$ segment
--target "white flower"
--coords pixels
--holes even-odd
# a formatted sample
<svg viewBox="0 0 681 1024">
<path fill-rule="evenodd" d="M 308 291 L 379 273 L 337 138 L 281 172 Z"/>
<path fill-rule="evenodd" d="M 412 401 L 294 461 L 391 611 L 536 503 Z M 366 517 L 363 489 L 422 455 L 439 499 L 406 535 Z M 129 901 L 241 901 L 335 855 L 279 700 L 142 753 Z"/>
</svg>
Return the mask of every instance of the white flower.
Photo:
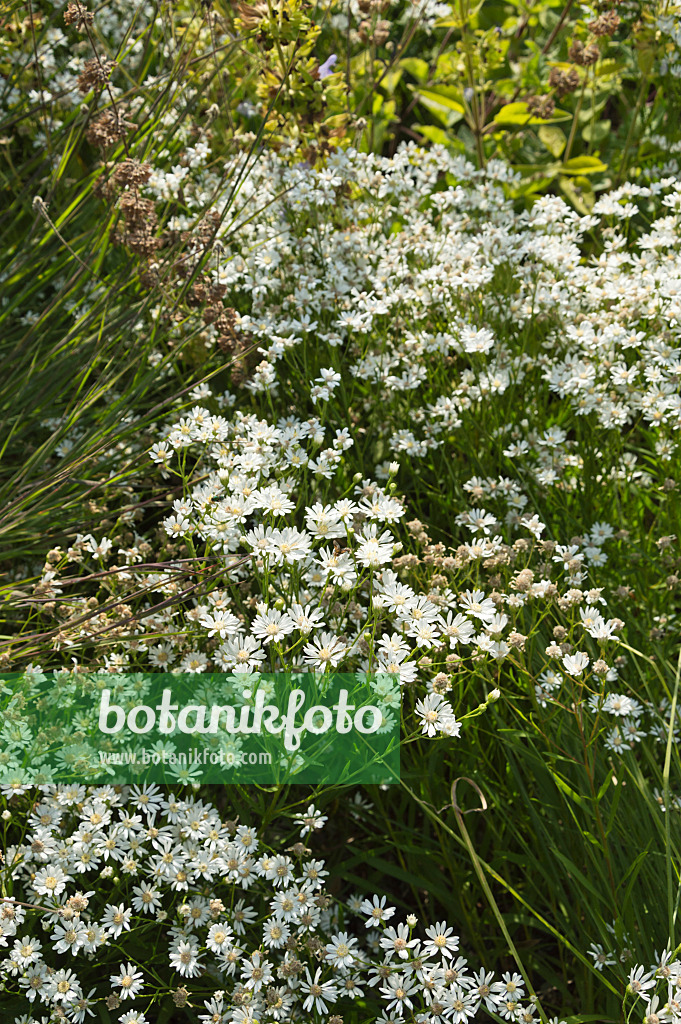
<svg viewBox="0 0 681 1024">
<path fill-rule="evenodd" d="M 274 608 L 256 616 L 252 624 L 251 629 L 253 636 L 258 638 L 264 644 L 279 643 L 295 628 L 293 622 L 288 615 Z"/>
<path fill-rule="evenodd" d="M 144 986 L 143 973 L 135 968 L 132 964 L 128 962 L 120 967 L 118 975 L 111 975 L 110 978 L 111 985 L 121 989 L 118 994 L 120 999 L 135 998 L 140 992 Z"/>
<path fill-rule="evenodd" d="M 267 986 L 272 981 L 273 977 L 270 961 L 262 958 L 262 956 L 257 950 L 248 958 L 242 959 L 242 976 L 246 988 L 251 989 L 256 993 L 260 991 L 263 986 Z"/>
<path fill-rule="evenodd" d="M 340 639 L 331 633 L 323 632 L 317 636 L 303 648 L 304 661 L 315 668 L 325 670 L 330 667 L 336 667 L 346 653 L 347 647 Z"/>
<path fill-rule="evenodd" d="M 447 926 L 446 922 L 443 921 L 433 926 L 426 928 L 427 941 L 424 942 L 424 952 L 428 955 L 436 956 L 440 954 L 446 958 L 451 958 L 459 947 L 459 939 L 453 932 L 453 928 Z"/>
<path fill-rule="evenodd" d="M 562 659 L 563 665 L 568 673 L 573 676 L 579 676 L 588 666 L 590 661 L 589 656 L 582 652 L 577 652 L 574 654 L 566 654 Z"/>
<path fill-rule="evenodd" d="M 402 1017 L 405 1010 L 413 1009 L 413 1002 L 412 997 L 416 991 L 417 987 L 414 979 L 403 974 L 397 974 L 389 976 L 379 990 L 387 1002 L 387 1011 L 394 1010 Z"/>
<path fill-rule="evenodd" d="M 100 921 L 108 936 L 114 939 L 118 939 L 124 929 L 130 931 L 131 923 L 132 910 L 125 907 L 122 903 L 118 905 L 107 905 L 103 917 Z"/>
<path fill-rule="evenodd" d="M 326 958 L 333 967 L 350 967 L 357 956 L 355 950 L 357 946 L 357 940 L 349 935 L 345 932 L 341 932 L 332 937 L 330 942 L 325 946 Z"/>
<path fill-rule="evenodd" d="M 378 895 L 374 895 L 371 900 L 365 898 L 359 909 L 360 913 L 365 915 L 369 918 L 365 923 L 366 928 L 375 927 L 377 922 L 381 921 L 385 922 L 391 918 L 395 912 L 395 907 L 386 906 L 387 900 L 386 896 L 379 897 Z"/>
<path fill-rule="evenodd" d="M 391 954 L 396 954 L 401 959 L 407 959 L 410 955 L 410 950 L 418 944 L 418 939 L 409 937 L 409 929 L 407 925 L 401 923 L 395 928 L 390 926 L 385 929 L 380 939 L 380 946 Z"/>
<path fill-rule="evenodd" d="M 453 709 L 449 703 L 438 693 L 429 693 L 422 699 L 417 701 L 415 708 L 416 714 L 422 721 L 422 733 L 431 737 L 435 736 L 437 732 L 446 732 L 450 735 L 456 735 L 460 726 L 456 721 Z"/>
<path fill-rule="evenodd" d="M 587 952 L 592 958 L 594 962 L 594 967 L 601 972 L 605 966 L 613 966 L 616 962 L 615 958 L 610 952 L 606 952 L 601 944 L 592 943 Z"/>
<path fill-rule="evenodd" d="M 328 818 L 315 808 L 314 804 L 310 804 L 304 814 L 294 819 L 296 824 L 301 825 L 300 837 L 303 838 L 314 830 L 322 829 Z"/>
<path fill-rule="evenodd" d="M 71 881 L 71 876 L 65 874 L 59 866 L 50 863 L 45 867 L 40 869 L 36 874 L 32 884 L 33 889 L 38 895 L 55 896 L 59 895 L 65 890 L 67 881 Z"/>
<path fill-rule="evenodd" d="M 170 958 L 170 965 L 184 977 L 192 978 L 201 973 L 202 967 L 200 961 L 201 957 L 196 941 L 192 939 L 188 941 L 180 941 L 174 949 L 171 949 Z"/>
<path fill-rule="evenodd" d="M 486 623 L 492 620 L 496 614 L 496 607 L 493 601 L 489 598 L 485 597 L 484 591 L 475 589 L 474 591 L 467 591 L 460 596 L 459 603 L 460 607 L 467 613 L 474 616 L 483 622 Z"/>
<path fill-rule="evenodd" d="M 332 981 L 320 982 L 321 968 L 317 968 L 313 979 L 308 968 L 306 966 L 306 979 L 300 981 L 301 992 L 308 993 L 302 1007 L 306 1011 L 310 1011 L 314 1008 L 319 1013 L 328 1013 L 327 1003 L 333 1004 L 338 997 L 338 990 Z"/>
</svg>

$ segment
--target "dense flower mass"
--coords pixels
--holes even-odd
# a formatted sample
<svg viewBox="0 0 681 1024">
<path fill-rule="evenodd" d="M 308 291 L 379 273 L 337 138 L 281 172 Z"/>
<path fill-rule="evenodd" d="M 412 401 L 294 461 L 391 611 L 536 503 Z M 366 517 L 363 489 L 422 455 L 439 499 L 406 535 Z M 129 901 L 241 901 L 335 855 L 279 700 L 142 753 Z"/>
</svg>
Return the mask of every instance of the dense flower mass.
<svg viewBox="0 0 681 1024">
<path fill-rule="evenodd" d="M 122 1024 L 152 1022 L 148 1007 L 154 995 L 172 996 L 177 1006 L 190 1005 L 205 1024 L 246 1024 L 253 1021 L 309 1020 L 309 1013 L 350 1012 L 357 999 L 371 1000 L 381 1021 L 455 1019 L 463 1022 L 474 1017 L 482 1005 L 511 1019 L 537 1020 L 519 974 L 506 974 L 496 982 L 491 972 L 473 970 L 459 953 L 459 941 L 444 921 L 421 930 L 413 914 L 404 922 L 392 923 L 396 910 L 382 896 L 341 905 L 325 892 L 326 869 L 301 840 L 323 827 L 324 818 L 311 804 L 301 820 L 300 840 L 283 853 L 269 847 L 254 827 L 223 819 L 215 806 L 193 797 L 183 798 L 154 786 L 132 787 L 121 793 L 110 787 L 44 787 L 31 808 L 25 842 L 6 851 L 4 868 L 16 894 L 0 902 L 0 942 L 7 954 L 0 967 L 7 999 L 19 993 L 28 1012 L 17 1021 L 41 1020 L 46 1012 L 80 1024 L 105 1007 Z M 88 990 L 81 978 L 95 960 L 101 983 Z M 134 963 L 120 953 L 139 949 Z M 43 939 L 30 937 L 40 921 Z"/>
<path fill-rule="evenodd" d="M 198 1022 L 209 1024 L 463 1024 L 476 1018 L 523 1024 L 594 1020 L 681 1024 L 681 961 L 677 917 L 681 839 L 680 674 L 681 184 L 679 11 L 670 3 L 461 0 L 275 0 L 247 2 L 37 0 L 7 4 L 0 20 L 0 156 L 11 215 L 0 228 L 0 410 L 0 600 L 0 1006 L 13 1024 Z M 250 783 L 239 767 L 249 713 L 261 714 L 283 675 L 329 693 L 336 672 L 370 684 L 377 734 L 399 737 L 400 774 L 361 785 L 350 757 L 337 786 L 310 783 L 302 756 L 282 757 L 278 781 Z M 83 774 L 92 722 L 77 702 L 110 681 L 114 717 L 140 708 L 161 672 L 206 705 L 213 673 L 241 724 L 216 740 L 229 755 L 217 789 L 195 763 L 172 768 L 163 787 L 134 771 L 122 783 L 106 758 Z M 199 737 L 199 704 L 183 704 L 187 737 Z M 336 764 L 321 739 L 316 767 Z"/>
<path fill-rule="evenodd" d="M 202 400 L 169 424 L 148 452 L 163 477 L 182 477 L 184 491 L 162 523 L 169 545 L 210 553 L 216 584 L 182 613 L 176 606 L 139 620 L 135 637 L 104 655 L 105 668 L 120 671 L 133 663 L 200 673 L 212 668 L 249 673 L 267 668 L 365 669 L 398 675 L 401 683 L 446 691 L 451 668 L 518 659 L 518 652 L 535 653 L 536 696 L 543 705 L 565 678 L 592 678 L 588 708 L 616 714 L 602 685 L 619 675 L 610 655 L 624 621 L 604 615 L 604 588 L 595 586 L 616 529 L 607 522 L 579 523 L 579 536 L 545 541 L 539 495 L 578 494 L 585 461 L 565 427 L 523 421 L 497 430 L 507 476 L 464 478 L 455 522 L 468 541 L 452 550 L 431 542 L 398 490 L 404 472 L 426 479 L 439 453 L 460 445 L 483 407 L 533 384 L 608 431 L 636 420 L 650 426 L 651 452 L 670 460 L 680 413 L 677 404 L 676 256 L 659 238 L 660 217 L 623 255 L 619 212 L 672 206 L 679 187 L 669 176 L 648 186 L 624 186 L 599 200 L 590 216 L 577 216 L 561 199 L 539 200 L 529 213 L 516 214 L 505 193 L 508 168 L 491 163 L 484 174 L 435 146 L 427 155 L 407 145 L 392 161 L 346 150 L 330 159 L 321 171 L 270 156 L 259 160 L 242 186 L 243 203 L 267 208 L 261 219 L 225 233 L 210 286 L 228 289 L 239 331 L 248 333 L 262 358 L 237 394 L 200 385 L 194 396 Z M 149 543 L 141 536 L 119 551 L 129 569 L 115 577 L 119 598 L 143 584 L 167 598 L 178 593 L 178 562 L 165 573 L 136 572 L 135 564 L 148 559 Z M 56 551 L 39 587 L 44 595 L 61 593 L 60 569 L 93 556 L 110 566 L 116 549 L 109 536 L 78 535 L 67 552 Z M 315 369 L 308 367 L 310 418 L 291 413 L 272 419 L 247 410 L 259 396 L 286 408 L 299 356 L 315 338 Z M 109 619 L 94 615 L 71 632 L 79 600 L 62 599 L 59 650 L 96 633 Z M 416 707 L 423 733 L 457 735 L 456 709 L 445 700 Z M 626 450 L 598 470 L 604 481 L 649 482 L 634 453 Z M 634 701 L 622 725 L 612 725 L 605 743 L 614 751 L 640 740 L 641 703 Z M 567 628 L 564 644 L 532 641 L 543 604 L 559 613 L 555 629 Z M 580 247 L 599 225 L 610 241 L 599 260 L 582 261 Z M 213 192 L 219 180 L 196 162 L 182 189 Z M 504 310 L 492 282 L 511 274 L 513 302 Z M 201 332 L 207 347 L 214 344 L 218 330 L 210 321 Z M 166 188 L 152 175 L 146 187 L 159 199 Z M 358 446 L 365 471 L 350 477 Z M 162 643 L 146 643 L 143 633 L 164 634 Z M 535 352 L 512 341 L 527 334 Z M 379 227 L 383 245 L 370 245 Z"/>
</svg>

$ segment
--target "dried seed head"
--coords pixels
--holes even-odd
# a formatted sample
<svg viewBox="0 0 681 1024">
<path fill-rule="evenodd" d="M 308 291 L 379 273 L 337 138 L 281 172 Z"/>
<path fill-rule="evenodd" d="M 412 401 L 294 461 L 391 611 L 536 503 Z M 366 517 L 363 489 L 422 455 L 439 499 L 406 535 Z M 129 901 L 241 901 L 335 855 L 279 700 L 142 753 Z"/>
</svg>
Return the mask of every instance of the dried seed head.
<svg viewBox="0 0 681 1024">
<path fill-rule="evenodd" d="M 152 256 L 157 251 L 161 244 L 161 240 L 145 230 L 134 230 L 136 231 L 114 232 L 113 237 L 115 244 L 125 245 L 134 252 L 141 256 L 148 257 Z"/>
<path fill-rule="evenodd" d="M 585 67 L 590 66 L 596 63 L 600 57 L 600 52 L 599 47 L 592 43 L 586 46 L 579 40 L 575 40 L 570 47 L 568 51 L 568 56 L 570 60 L 579 65 Z"/>
<path fill-rule="evenodd" d="M 373 35 L 373 40 L 375 44 L 380 46 L 385 44 L 389 37 L 391 25 L 389 21 L 385 20 L 379 20 L 376 25 Z"/>
<path fill-rule="evenodd" d="M 588 27 L 593 34 L 597 36 L 612 36 L 617 29 L 620 23 L 620 18 L 614 11 L 610 10 L 604 12 L 595 20 L 589 23 Z"/>
<path fill-rule="evenodd" d="M 116 194 L 115 186 L 112 180 L 103 175 L 96 179 L 93 185 L 93 192 L 98 197 L 107 200 L 113 199 Z"/>
<path fill-rule="evenodd" d="M 117 62 L 94 58 L 85 62 L 82 70 L 78 78 L 78 87 L 80 92 L 84 94 L 88 93 L 92 89 L 96 90 L 102 88 L 110 79 L 112 73 L 117 66 Z"/>
<path fill-rule="evenodd" d="M 534 579 L 534 574 L 532 570 L 528 568 L 519 571 L 515 577 L 511 581 L 511 586 L 516 590 L 522 593 L 527 591 L 531 585 Z M 495 583 L 495 586 L 500 585 Z"/>
<path fill-rule="evenodd" d="M 268 8 L 266 3 L 259 0 L 256 4 L 239 3 L 236 7 L 236 13 L 238 18 L 245 29 L 248 30 L 255 28 L 268 16 Z"/>
<path fill-rule="evenodd" d="M 172 992 L 172 997 L 173 1001 L 177 1007 L 184 1007 L 187 1005 L 189 997 L 189 992 L 187 988 L 183 986 Z"/>
<path fill-rule="evenodd" d="M 364 20 L 359 23 L 358 33 L 359 37 L 362 42 L 366 42 L 369 40 L 371 28 L 371 24 L 369 20 Z"/>
<path fill-rule="evenodd" d="M 294 976 L 294 977 L 303 970 L 303 965 L 297 958 L 292 958 L 287 961 L 284 961 L 279 969 L 280 975 L 284 978 Z"/>
<path fill-rule="evenodd" d="M 99 148 L 104 149 L 124 138 L 128 130 L 136 127 L 134 123 L 126 120 L 121 114 L 111 109 L 104 111 L 90 126 L 86 133 L 88 141 Z"/>
<path fill-rule="evenodd" d="M 141 163 L 137 160 L 133 159 L 124 159 L 116 168 L 113 173 L 113 177 L 117 184 L 124 186 L 139 186 L 145 184 L 149 179 L 153 170 L 150 165 L 146 163 Z"/>
<path fill-rule="evenodd" d="M 565 95 L 576 90 L 580 81 L 579 75 L 575 68 L 570 68 L 566 73 L 558 68 L 552 68 L 549 77 L 549 85 L 554 88 L 559 99 Z"/>
<path fill-rule="evenodd" d="M 68 25 L 74 25 L 79 31 L 84 31 L 87 26 L 92 24 L 94 19 L 94 14 L 88 10 L 86 6 L 76 0 L 76 2 L 70 2 L 67 7 L 64 13 L 64 22 Z"/>
<path fill-rule="evenodd" d="M 531 114 L 544 119 L 550 118 L 553 114 L 555 109 L 555 102 L 551 96 L 530 96 L 527 101 L 528 110 Z"/>
<path fill-rule="evenodd" d="M 118 205 L 129 229 L 143 229 L 150 230 L 157 225 L 157 216 L 154 201 L 140 197 L 136 191 L 123 193 L 120 197 Z"/>
</svg>

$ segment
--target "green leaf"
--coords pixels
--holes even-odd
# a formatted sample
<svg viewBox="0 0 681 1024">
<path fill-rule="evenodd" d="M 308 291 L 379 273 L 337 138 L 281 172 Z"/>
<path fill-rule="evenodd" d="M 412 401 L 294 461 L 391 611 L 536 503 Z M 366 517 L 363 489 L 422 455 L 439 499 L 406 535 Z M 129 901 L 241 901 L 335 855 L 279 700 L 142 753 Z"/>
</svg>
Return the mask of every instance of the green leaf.
<svg viewBox="0 0 681 1024">
<path fill-rule="evenodd" d="M 554 848 L 553 854 L 566 868 L 569 874 L 579 882 L 585 891 L 589 892 L 594 898 L 596 906 L 602 905 L 605 901 L 603 892 L 594 886 L 583 872 L 565 855 L 558 848 Z M 584 838 L 588 838 L 585 834 Z"/>
<path fill-rule="evenodd" d="M 600 802 L 603 797 L 610 786 L 612 779 L 612 775 L 608 774 L 599 789 L 596 798 L 597 803 Z"/>
<path fill-rule="evenodd" d="M 608 165 L 595 156 L 589 156 L 585 155 L 572 158 L 561 165 L 561 173 L 568 175 L 585 175 L 598 173 L 602 173 L 608 169 Z"/>
<path fill-rule="evenodd" d="M 393 93 L 399 82 L 402 77 L 402 67 L 398 67 L 390 70 L 383 76 L 380 84 L 382 89 L 390 95 Z"/>
<path fill-rule="evenodd" d="M 415 89 L 418 96 L 421 101 L 428 101 L 433 104 L 460 114 L 464 115 L 464 106 L 459 100 L 460 93 L 452 87 L 440 86 L 428 88 L 419 87 Z"/>
<path fill-rule="evenodd" d="M 595 67 L 594 73 L 596 78 L 604 78 L 618 74 L 619 72 L 627 70 L 627 64 L 623 61 L 610 58 L 606 58 L 600 60 Z"/>
<path fill-rule="evenodd" d="M 446 131 L 433 125 L 422 125 L 416 124 L 412 126 L 415 131 L 422 135 L 430 141 L 438 144 L 447 145 L 451 144 L 451 140 Z"/>
<path fill-rule="evenodd" d="M 428 76 L 429 67 L 427 62 L 421 58 L 413 57 L 409 57 L 401 60 L 399 66 L 406 71 L 420 82 L 425 82 Z"/>
<path fill-rule="evenodd" d="M 531 114 L 525 101 L 505 104 L 497 113 L 494 118 L 494 123 L 501 125 L 532 125 L 536 124 L 543 125 L 558 121 L 570 120 L 571 116 L 568 112 L 556 108 L 551 118 L 541 118 Z"/>
<path fill-rule="evenodd" d="M 594 126 L 591 122 L 585 126 L 582 131 L 582 136 L 585 141 L 590 144 L 602 142 L 609 135 L 611 127 L 611 121 L 608 119 L 598 121 Z"/>
<path fill-rule="evenodd" d="M 410 86 L 420 102 L 447 128 L 463 118 L 464 108 L 457 98 L 459 93 L 450 87 L 426 88 Z"/>
<path fill-rule="evenodd" d="M 585 804 L 585 799 L 573 789 L 556 773 L 549 768 L 549 770 L 557 786 L 563 793 L 569 797 L 576 803 L 581 806 Z"/>
<path fill-rule="evenodd" d="M 646 43 L 638 45 L 637 56 L 637 60 L 640 71 L 644 74 L 649 74 L 654 66 L 656 55 L 656 48 L 651 43 Z"/>
<path fill-rule="evenodd" d="M 565 1020 L 565 1024 L 591 1024 L 589 1023 L 598 1021 L 602 1024 L 605 1024 L 603 1015 L 583 1014 L 578 1015 L 568 1016 Z"/>
<path fill-rule="evenodd" d="M 543 178 L 530 179 L 513 185 L 510 189 L 510 195 L 515 198 L 523 196 L 531 196 L 537 193 L 542 193 L 547 186 L 551 184 L 553 177 L 541 177 Z"/>
<path fill-rule="evenodd" d="M 543 125 L 538 128 L 538 136 L 540 140 L 549 152 L 555 158 L 559 158 L 562 154 L 566 145 L 566 138 L 564 133 L 558 126 Z"/>
<path fill-rule="evenodd" d="M 584 215 L 586 215 L 590 213 L 595 201 L 595 195 L 591 184 L 588 178 L 580 176 L 573 179 L 566 177 L 559 177 L 559 184 L 561 189 L 577 211 Z"/>
</svg>

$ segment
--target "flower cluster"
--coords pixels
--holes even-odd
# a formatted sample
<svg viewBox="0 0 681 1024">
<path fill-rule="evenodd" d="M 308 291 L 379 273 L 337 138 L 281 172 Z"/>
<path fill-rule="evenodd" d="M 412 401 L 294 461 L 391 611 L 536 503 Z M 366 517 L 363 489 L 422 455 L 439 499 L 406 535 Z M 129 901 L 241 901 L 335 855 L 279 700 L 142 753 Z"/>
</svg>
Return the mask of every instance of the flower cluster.
<svg viewBox="0 0 681 1024">
<path fill-rule="evenodd" d="M 302 841 L 322 829 L 327 819 L 312 804 L 296 818 L 300 839 L 281 853 L 269 848 L 255 827 L 222 818 L 215 805 L 148 786 L 126 788 L 45 786 L 35 793 L 22 842 L 6 850 L 2 880 L 15 894 L 0 901 L 0 944 L 7 954 L 0 964 L 6 1007 L 24 1006 L 23 1024 L 43 1019 L 45 1013 L 79 1024 L 106 1008 L 122 1024 L 152 1024 L 154 998 L 171 995 L 177 1005 L 195 1007 L 203 1024 L 243 1024 L 314 1019 L 351 1008 L 357 999 L 370 1000 L 376 1021 L 467 1022 L 482 1008 L 511 1021 L 538 1021 L 521 975 L 506 972 L 496 981 L 492 972 L 471 969 L 459 949 L 459 939 L 444 921 L 425 928 L 421 939 L 414 914 L 399 923 L 385 896 L 352 896 L 343 907 L 324 892 L 328 872 Z M 23 797 L 15 791 L 3 819 L 11 822 Z"/>
</svg>

